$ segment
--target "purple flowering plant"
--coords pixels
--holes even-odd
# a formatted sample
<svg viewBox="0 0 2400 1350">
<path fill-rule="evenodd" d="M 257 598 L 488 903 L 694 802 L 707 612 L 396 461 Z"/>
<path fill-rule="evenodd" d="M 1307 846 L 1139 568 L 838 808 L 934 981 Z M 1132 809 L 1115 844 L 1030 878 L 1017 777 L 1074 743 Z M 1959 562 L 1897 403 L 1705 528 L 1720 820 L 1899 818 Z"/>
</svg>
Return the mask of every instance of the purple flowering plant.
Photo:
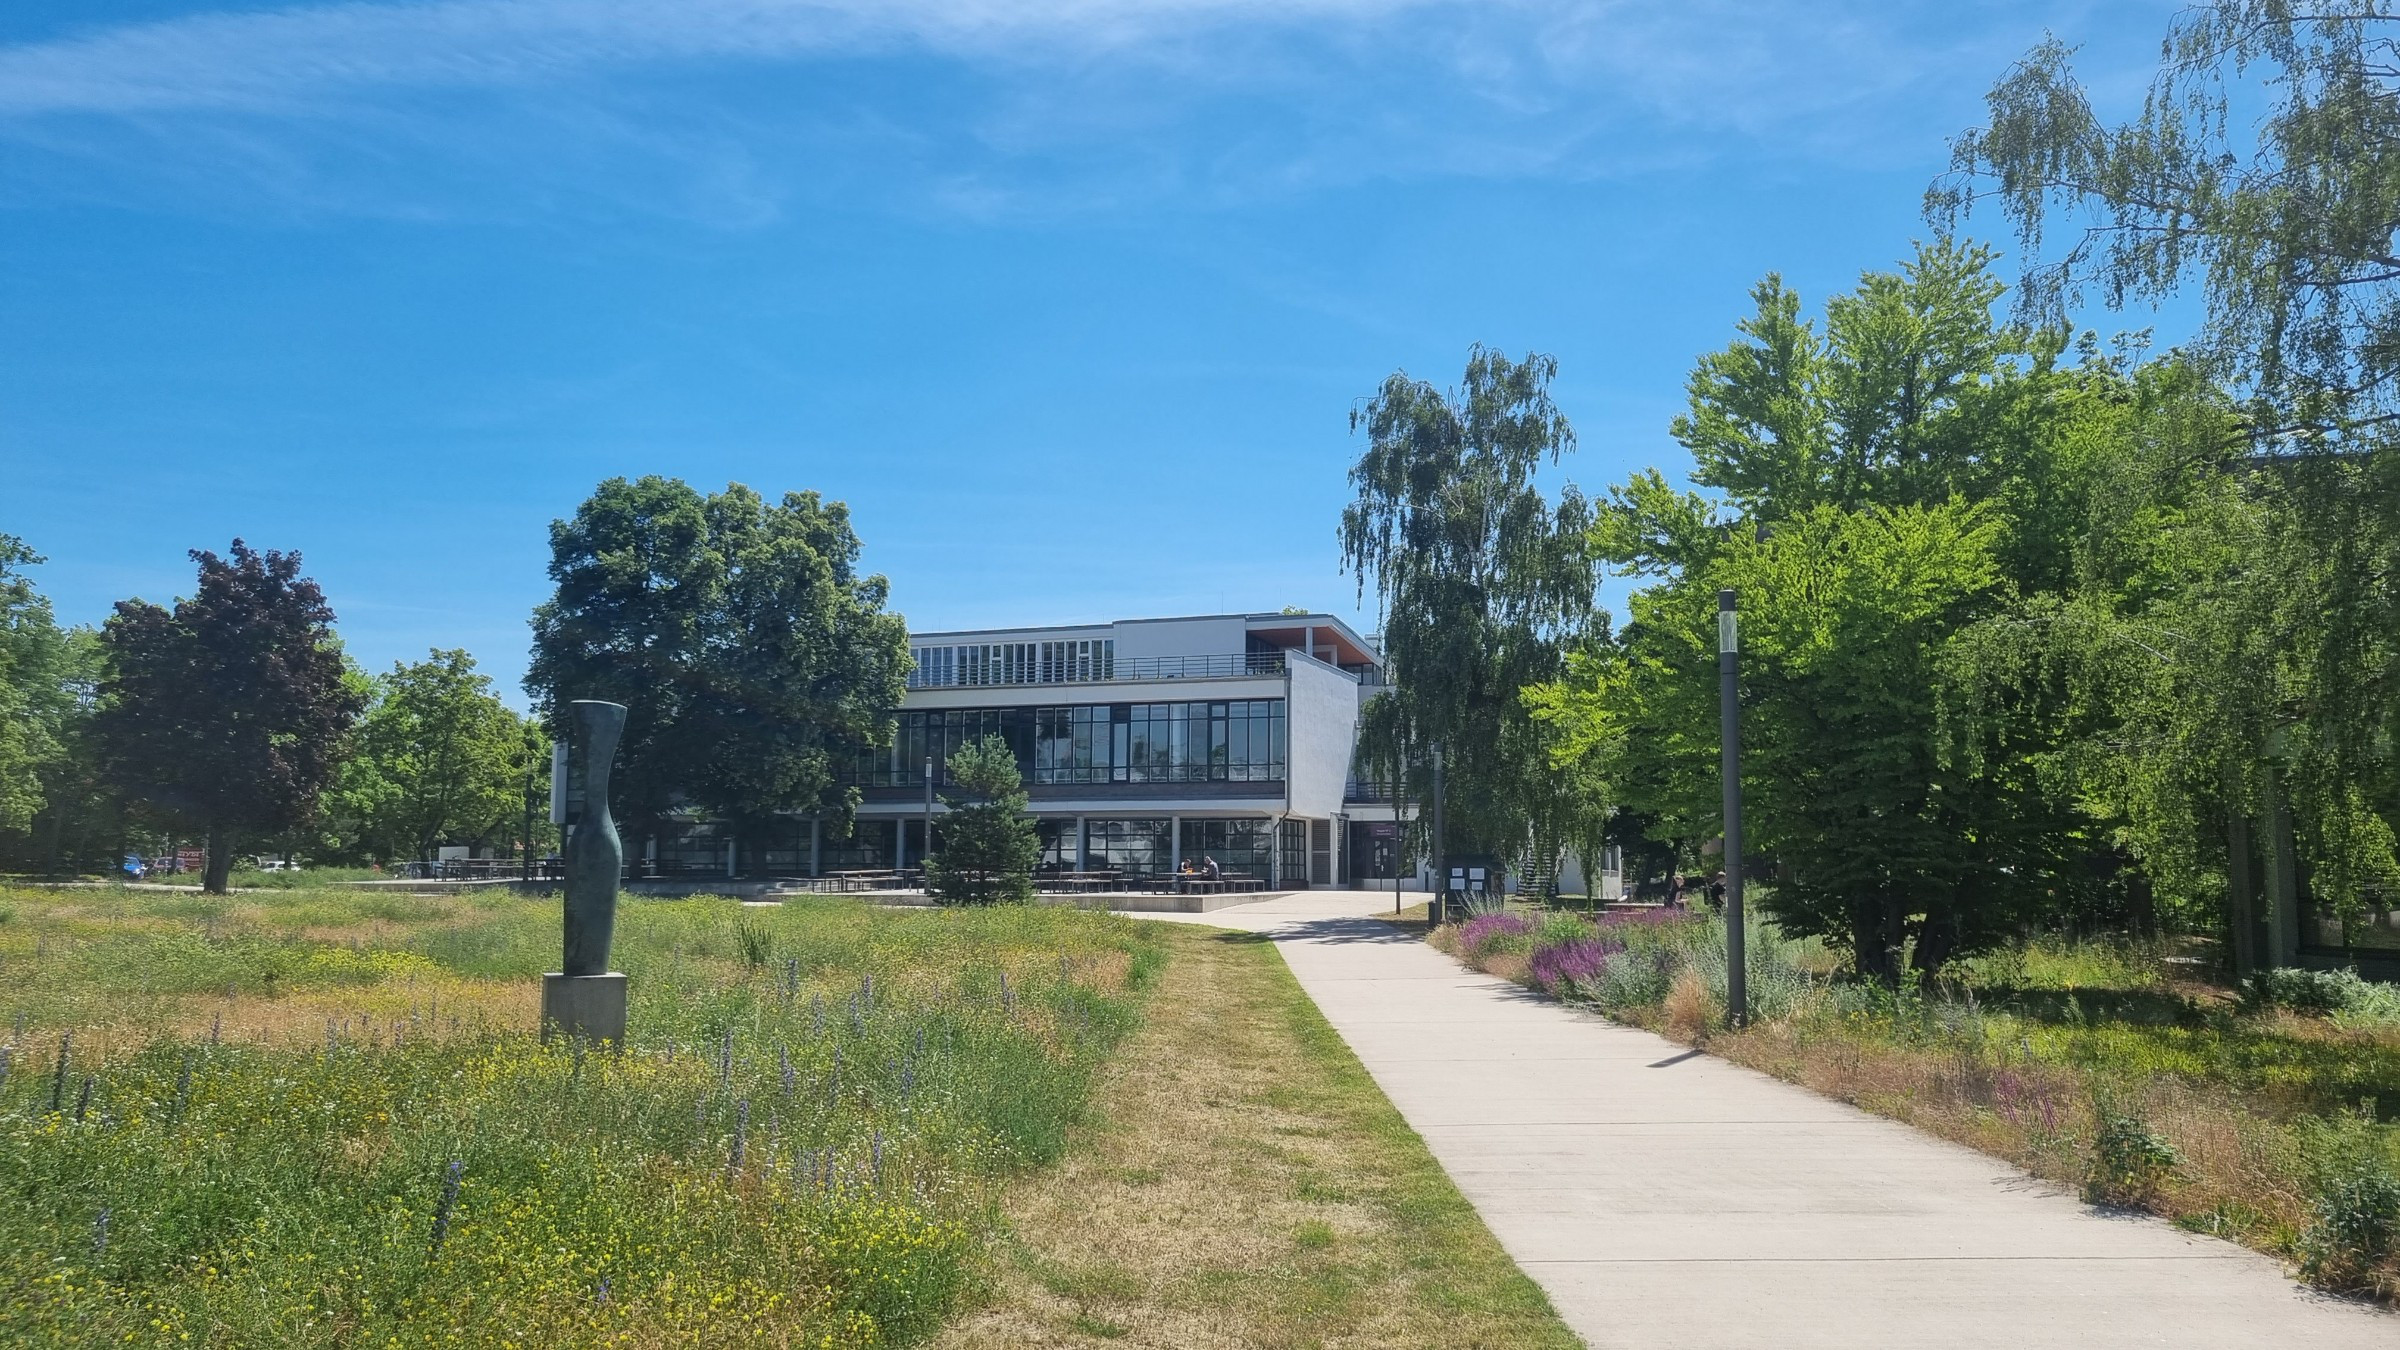
<svg viewBox="0 0 2400 1350">
<path fill-rule="evenodd" d="M 1534 924 L 1522 915 L 1503 912 L 1495 912 L 1474 917 L 1462 925 L 1457 938 L 1458 950 L 1471 958 L 1484 956 L 1487 947 L 1508 939 L 1525 937 L 1533 932 Z"/>
<path fill-rule="evenodd" d="M 1556 994 L 1570 990 L 1579 982 L 1597 979 L 1612 958 L 1626 950 L 1623 943 L 1610 938 L 1594 936 L 1577 938 L 1539 947 L 1532 954 L 1529 965 L 1529 976 L 1538 987 Z"/>
</svg>

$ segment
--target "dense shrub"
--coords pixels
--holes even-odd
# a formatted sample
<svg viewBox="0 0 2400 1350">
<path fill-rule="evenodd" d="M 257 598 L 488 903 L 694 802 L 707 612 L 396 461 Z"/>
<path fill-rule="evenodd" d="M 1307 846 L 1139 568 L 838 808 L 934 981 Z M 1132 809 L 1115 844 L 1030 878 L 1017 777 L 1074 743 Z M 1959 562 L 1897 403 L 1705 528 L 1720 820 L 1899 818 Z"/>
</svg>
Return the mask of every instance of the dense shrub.
<svg viewBox="0 0 2400 1350">
<path fill-rule="evenodd" d="M 2366 1273 L 2392 1250 L 2396 1233 L 2400 1233 L 2400 1178 L 2383 1158 L 2360 1157 L 2328 1179 L 2312 1199 L 2310 1225 L 2302 1238 L 2303 1271 L 2312 1281 L 2337 1288 L 2354 1288 L 2366 1283 Z"/>
<path fill-rule="evenodd" d="M 2246 983 L 2243 991 L 2244 1005 L 2252 1009 L 2279 1008 L 2298 1013 L 2329 1016 L 2343 1023 L 2375 1026 L 2400 1025 L 2400 987 L 2365 980 L 2354 970 L 2318 971 L 2286 968 L 2259 972 Z"/>
<path fill-rule="evenodd" d="M 2126 1206 L 2146 1204 L 2156 1198 L 2161 1185 L 2182 1160 L 2178 1152 L 2143 1119 L 2105 1103 L 2099 1107 L 2086 1185 L 2086 1196 L 2096 1202 Z"/>
</svg>

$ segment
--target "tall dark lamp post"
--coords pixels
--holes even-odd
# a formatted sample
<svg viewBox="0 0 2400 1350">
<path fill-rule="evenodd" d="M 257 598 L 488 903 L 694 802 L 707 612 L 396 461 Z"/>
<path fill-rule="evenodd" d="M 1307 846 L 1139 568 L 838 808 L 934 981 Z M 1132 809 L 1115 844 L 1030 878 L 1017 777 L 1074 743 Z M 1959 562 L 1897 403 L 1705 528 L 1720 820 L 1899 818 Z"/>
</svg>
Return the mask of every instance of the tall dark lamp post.
<svg viewBox="0 0 2400 1350">
<path fill-rule="evenodd" d="M 932 834 L 934 815 L 935 783 L 933 758 L 929 754 L 924 761 L 924 805 L 923 844 L 920 855 L 920 868 L 930 885 L 930 869 L 926 866 L 932 853 Z"/>
<path fill-rule="evenodd" d="M 1728 971 L 1728 1022 L 1736 1028 L 1747 1024 L 1746 955 L 1744 925 L 1738 689 L 1738 629 L 1736 592 L 1730 588 L 1719 591 L 1718 638 L 1721 697 L 1721 743 L 1723 791 L 1723 863 L 1725 875 L 1724 914 Z"/>
<path fill-rule="evenodd" d="M 1432 895 L 1429 907 L 1429 927 L 1438 928 L 1446 919 L 1447 880 L 1444 804 L 1444 767 L 1442 747 L 1438 741 L 1431 744 L 1432 796 L 1432 836 L 1430 850 L 1433 860 Z"/>
</svg>

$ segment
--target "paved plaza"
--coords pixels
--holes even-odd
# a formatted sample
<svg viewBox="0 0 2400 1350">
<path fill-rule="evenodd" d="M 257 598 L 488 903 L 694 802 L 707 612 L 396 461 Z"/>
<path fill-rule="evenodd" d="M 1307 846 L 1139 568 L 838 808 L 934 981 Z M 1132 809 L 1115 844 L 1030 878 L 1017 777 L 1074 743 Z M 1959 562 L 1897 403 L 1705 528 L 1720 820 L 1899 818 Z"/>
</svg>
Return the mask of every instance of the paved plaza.
<svg viewBox="0 0 2400 1350">
<path fill-rule="evenodd" d="M 2143 1216 L 2100 1212 L 1998 1160 L 1466 969 L 1409 934 L 1365 915 L 1393 906 L 1390 892 L 1314 892 L 1197 915 L 1138 915 L 1271 934 L 1301 983 L 1521 1266 L 1542 1285 L 1567 1321 L 1594 1347 L 2227 1347 L 2400 1347 L 2400 1317 L 2302 1289 L 2265 1256 Z"/>
</svg>

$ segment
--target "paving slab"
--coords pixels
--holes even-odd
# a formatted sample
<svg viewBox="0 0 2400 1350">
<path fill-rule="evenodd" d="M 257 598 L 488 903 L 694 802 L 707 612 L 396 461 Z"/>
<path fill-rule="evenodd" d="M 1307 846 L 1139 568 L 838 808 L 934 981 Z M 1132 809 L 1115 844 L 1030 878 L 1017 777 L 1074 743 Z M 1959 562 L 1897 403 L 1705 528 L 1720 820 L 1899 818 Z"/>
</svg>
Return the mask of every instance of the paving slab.
<svg viewBox="0 0 2400 1350">
<path fill-rule="evenodd" d="M 1305 989 L 1516 1260 L 1548 1293 L 1565 1320 L 1593 1347 L 1976 1347 L 2400 1348 L 2400 1315 L 2299 1287 L 2268 1257 L 2146 1217 L 2100 1210 L 2001 1161 L 1461 967 L 1408 933 L 1363 915 L 1391 909 L 1389 891 L 1301 893 L 1203 915 L 1145 916 L 1269 934 Z"/>
</svg>

